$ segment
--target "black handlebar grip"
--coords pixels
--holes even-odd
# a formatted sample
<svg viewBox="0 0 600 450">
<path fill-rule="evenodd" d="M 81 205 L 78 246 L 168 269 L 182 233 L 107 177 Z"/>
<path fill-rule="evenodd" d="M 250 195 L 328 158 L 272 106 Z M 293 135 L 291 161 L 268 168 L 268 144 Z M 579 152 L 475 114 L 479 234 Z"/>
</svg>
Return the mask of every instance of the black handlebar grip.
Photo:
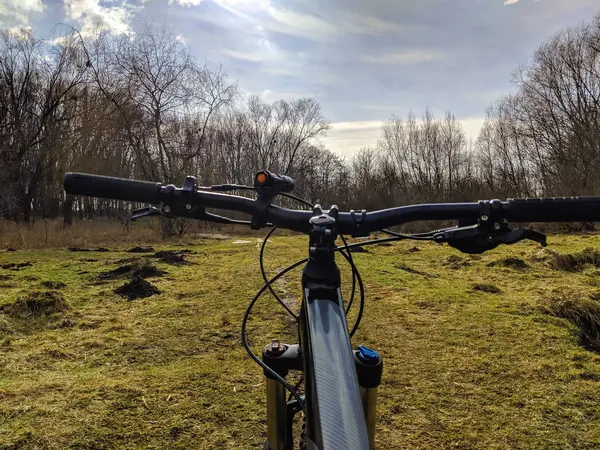
<svg viewBox="0 0 600 450">
<path fill-rule="evenodd" d="M 558 197 L 554 198 L 508 199 L 508 208 L 505 213 L 505 219 L 517 222 L 539 222 L 600 221 L 600 197 Z"/>
<path fill-rule="evenodd" d="M 161 199 L 160 193 L 161 189 L 161 183 L 157 183 L 89 174 L 79 173 L 67 173 L 64 178 L 64 189 L 69 194 L 128 201 L 155 204 L 160 203 Z"/>
</svg>

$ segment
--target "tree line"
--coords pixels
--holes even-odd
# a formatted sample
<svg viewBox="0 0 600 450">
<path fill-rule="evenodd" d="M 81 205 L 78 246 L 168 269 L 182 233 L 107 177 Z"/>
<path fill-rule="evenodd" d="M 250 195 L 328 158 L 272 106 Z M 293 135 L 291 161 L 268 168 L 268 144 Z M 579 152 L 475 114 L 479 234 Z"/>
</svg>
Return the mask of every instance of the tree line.
<svg viewBox="0 0 600 450">
<path fill-rule="evenodd" d="M 514 71 L 514 93 L 501 98 L 488 108 L 484 125 L 476 141 L 468 141 L 459 120 L 450 112 L 440 119 L 426 109 L 422 116 L 392 117 L 383 125 L 379 141 L 348 159 L 330 151 L 320 142 L 331 126 L 314 97 L 266 102 L 257 96 L 241 97 L 236 83 L 228 78 L 224 68 L 197 61 L 174 32 L 141 23 L 134 34 L 117 36 L 101 30 L 91 36 L 82 36 L 75 30 L 62 28 L 62 34 L 51 41 L 38 38 L 30 31 L 0 31 L 0 218 L 29 222 L 39 218 L 63 217 L 68 225 L 73 217 L 118 217 L 127 214 L 123 202 L 67 197 L 61 186 L 65 171 L 78 171 L 180 184 L 185 176 L 193 173 L 202 185 L 227 183 L 248 184 L 257 170 L 268 169 L 295 177 L 297 195 L 326 204 L 371 209 L 413 202 L 473 200 L 491 198 L 600 194 L 600 179 L 594 171 L 600 161 L 600 15 L 591 22 L 563 30 L 539 47 L 530 63 Z"/>
</svg>

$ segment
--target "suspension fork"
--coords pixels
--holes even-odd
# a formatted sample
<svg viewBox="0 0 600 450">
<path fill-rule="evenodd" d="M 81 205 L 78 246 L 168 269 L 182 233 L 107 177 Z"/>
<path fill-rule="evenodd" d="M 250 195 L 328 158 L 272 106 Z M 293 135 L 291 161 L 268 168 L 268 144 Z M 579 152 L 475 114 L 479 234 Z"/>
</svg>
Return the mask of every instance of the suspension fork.
<svg viewBox="0 0 600 450">
<path fill-rule="evenodd" d="M 286 391 L 284 386 L 265 371 L 266 383 L 267 415 L 267 440 L 264 447 L 265 450 L 291 450 L 293 446 L 292 424 L 295 414 L 301 411 L 296 400 L 286 401 Z M 360 388 L 361 399 L 366 421 L 370 449 L 374 449 L 374 442 L 376 422 L 376 409 L 378 393 L 378 388 L 381 382 L 383 370 L 383 359 L 376 351 L 360 345 L 357 349 L 353 350 L 354 360 Z M 275 340 L 263 349 L 262 358 L 267 365 L 285 379 L 290 370 L 302 370 L 302 359 L 299 344 L 287 345 Z"/>
<path fill-rule="evenodd" d="M 267 417 L 267 440 L 264 447 L 265 450 L 292 450 L 293 444 L 292 426 L 294 415 L 302 409 L 296 400 L 286 402 L 286 388 L 268 372 L 264 371 L 266 379 Z M 262 351 L 262 361 L 284 379 L 291 370 L 302 370 L 303 365 L 299 344 L 290 345 L 281 343 L 277 340 L 273 340 L 271 344 L 267 345 Z"/>
</svg>

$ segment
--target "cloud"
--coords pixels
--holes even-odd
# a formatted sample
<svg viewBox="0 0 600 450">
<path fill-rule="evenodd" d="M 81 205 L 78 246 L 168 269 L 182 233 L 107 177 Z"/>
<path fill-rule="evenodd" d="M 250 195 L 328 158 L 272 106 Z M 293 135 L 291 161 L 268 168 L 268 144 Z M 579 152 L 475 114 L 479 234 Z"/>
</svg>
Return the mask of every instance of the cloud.
<svg viewBox="0 0 600 450">
<path fill-rule="evenodd" d="M 174 4 L 172 3 L 178 4 L 182 6 L 190 7 L 194 6 L 198 6 L 202 0 L 169 0 L 169 4 Z"/>
<path fill-rule="evenodd" d="M 245 61 L 256 62 L 264 61 L 264 57 L 263 55 L 237 51 L 233 50 L 225 50 L 221 53 L 231 58 Z"/>
<path fill-rule="evenodd" d="M 268 30 L 299 37 L 310 39 L 328 40 L 341 34 L 341 29 L 333 23 L 309 14 L 277 8 L 271 6 L 266 10 L 272 20 L 267 26 Z"/>
<path fill-rule="evenodd" d="M 388 33 L 398 33 L 399 31 L 406 30 L 406 27 L 394 22 L 387 21 L 377 17 L 365 14 L 351 14 L 346 16 L 346 22 L 354 32 L 358 33 L 374 35 Z"/>
<path fill-rule="evenodd" d="M 375 35 L 385 33 L 395 33 L 408 28 L 372 15 L 342 10 L 323 12 L 320 6 L 311 11 L 306 0 L 301 0 L 297 5 L 286 7 L 276 4 L 271 0 L 213 0 L 214 3 L 245 22 L 251 23 L 262 31 L 309 40 L 315 42 L 332 42 L 345 37 L 349 34 L 358 34 Z M 177 3 L 198 5 L 201 0 L 168 0 Z"/>
<path fill-rule="evenodd" d="M 380 64 L 388 64 L 405 66 L 428 62 L 436 60 L 441 58 L 441 54 L 436 52 L 428 51 L 415 51 L 410 51 L 393 53 L 376 55 L 365 55 L 361 58 L 365 61 Z"/>
<path fill-rule="evenodd" d="M 519 0 L 505 0 L 504 3 L 505 7 L 507 5 L 510 5 L 518 3 Z"/>
<path fill-rule="evenodd" d="M 259 94 L 262 100 L 271 103 L 278 100 L 292 100 L 297 99 L 303 97 L 310 96 L 310 93 L 293 92 L 281 91 L 265 90 Z"/>
<path fill-rule="evenodd" d="M 474 143 L 477 138 L 482 127 L 485 121 L 485 117 L 470 117 L 468 118 L 459 119 L 459 123 L 460 122 L 468 140 L 472 140 Z"/>
<path fill-rule="evenodd" d="M 373 120 L 369 121 L 339 122 L 331 124 L 331 128 L 323 140 L 326 146 L 332 151 L 345 156 L 352 156 L 362 148 L 370 146 L 374 146 L 381 133 L 381 128 L 384 122 Z"/>
<path fill-rule="evenodd" d="M 114 33 L 119 34 L 130 32 L 130 27 L 129 22 L 133 15 L 132 8 L 127 7 L 126 3 L 118 5 L 107 7 L 100 5 L 100 0 L 64 0 L 67 17 L 81 23 L 81 33 L 84 35 L 92 35 L 99 26 L 109 30 Z"/>
<path fill-rule="evenodd" d="M 40 13 L 44 11 L 45 7 L 41 0 L 2 0 L 0 3 L 0 26 L 4 27 L 13 26 L 27 25 L 29 17 L 32 13 Z"/>
<path fill-rule="evenodd" d="M 21 35 L 25 34 L 25 35 L 31 32 L 32 32 L 32 27 L 27 25 L 19 25 L 8 28 L 9 33 L 11 33 L 14 35 Z"/>
<path fill-rule="evenodd" d="M 368 121 L 353 121 L 332 123 L 331 128 L 326 136 L 323 140 L 326 146 L 331 150 L 339 154 L 350 157 L 355 154 L 361 149 L 367 147 L 374 148 L 378 140 L 381 136 L 381 128 L 385 122 L 376 120 L 370 120 Z M 485 117 L 467 117 L 459 120 L 467 139 L 475 141 L 485 120 Z"/>
</svg>

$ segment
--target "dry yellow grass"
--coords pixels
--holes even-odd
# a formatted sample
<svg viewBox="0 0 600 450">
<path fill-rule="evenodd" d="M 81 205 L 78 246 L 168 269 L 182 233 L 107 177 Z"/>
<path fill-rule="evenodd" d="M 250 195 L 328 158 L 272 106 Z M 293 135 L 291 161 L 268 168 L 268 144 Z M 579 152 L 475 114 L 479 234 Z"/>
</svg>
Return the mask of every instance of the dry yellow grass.
<svg viewBox="0 0 600 450">
<path fill-rule="evenodd" d="M 76 220 L 71 227 L 64 227 L 62 220 L 39 220 L 30 225 L 16 223 L 12 221 L 0 220 L 0 249 L 31 249 L 73 247 L 91 247 L 148 243 L 155 243 L 166 242 L 161 233 L 160 225 L 156 220 L 144 219 L 136 222 L 130 222 L 129 227 L 124 227 L 119 221 L 109 220 Z M 229 234 L 234 233 L 239 234 L 260 236 L 264 233 L 258 233 L 229 226 L 214 226 L 207 224 L 195 222 L 191 227 L 189 232 L 178 238 L 174 237 L 167 238 L 167 242 L 187 242 L 195 237 L 208 235 Z"/>
</svg>

